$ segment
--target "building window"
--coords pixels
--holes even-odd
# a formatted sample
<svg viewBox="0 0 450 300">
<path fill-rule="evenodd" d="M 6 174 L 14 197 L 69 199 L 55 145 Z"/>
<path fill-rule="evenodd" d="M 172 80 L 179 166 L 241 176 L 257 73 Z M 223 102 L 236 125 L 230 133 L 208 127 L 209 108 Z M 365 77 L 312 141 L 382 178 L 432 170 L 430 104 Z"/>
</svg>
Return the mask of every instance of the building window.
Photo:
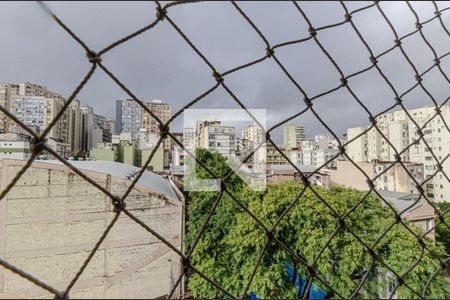
<svg viewBox="0 0 450 300">
<path fill-rule="evenodd" d="M 433 228 L 433 220 L 427 220 L 426 223 L 426 230 L 429 231 Z"/>
</svg>

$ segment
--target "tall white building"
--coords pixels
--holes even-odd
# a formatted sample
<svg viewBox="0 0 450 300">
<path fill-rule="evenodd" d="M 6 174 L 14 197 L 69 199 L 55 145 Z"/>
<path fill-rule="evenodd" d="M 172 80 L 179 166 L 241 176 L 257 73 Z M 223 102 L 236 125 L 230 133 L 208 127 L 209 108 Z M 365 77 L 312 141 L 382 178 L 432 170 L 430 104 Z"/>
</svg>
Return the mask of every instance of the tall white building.
<svg viewBox="0 0 450 300">
<path fill-rule="evenodd" d="M 335 137 L 330 134 L 325 134 L 319 134 L 314 136 L 315 149 L 333 149 L 337 150 L 339 147 L 339 141 L 334 138 Z"/>
<path fill-rule="evenodd" d="M 384 114 L 376 118 L 377 124 L 380 130 L 388 139 L 398 152 L 401 152 L 411 144 L 415 143 L 400 155 L 402 161 L 423 164 L 424 174 L 425 180 L 430 179 L 423 188 L 424 188 L 428 197 L 436 201 L 450 201 L 450 184 L 440 172 L 434 178 L 433 175 L 438 169 L 438 163 L 433 156 L 430 150 L 420 136 L 419 130 L 414 123 L 403 110 L 393 112 Z M 445 126 L 444 123 L 450 124 L 450 106 L 446 105 L 441 108 L 441 112 L 444 122 L 440 116 L 432 118 L 436 113 L 435 107 L 424 107 L 407 111 L 420 127 L 425 126 L 422 132 L 424 139 L 431 149 L 440 163 L 450 152 L 450 133 Z M 362 134 L 361 136 L 347 146 L 347 154 L 356 162 L 388 161 L 392 162 L 396 161 L 395 151 L 375 128 L 370 129 L 367 133 L 361 134 L 369 127 L 359 127 L 347 129 L 348 141 Z M 448 174 L 450 171 L 450 165 L 448 159 L 443 165 L 443 170 Z"/>
<path fill-rule="evenodd" d="M 194 128 L 184 128 L 183 131 L 183 146 L 189 150 L 193 150 L 195 147 L 195 133 Z"/>
<path fill-rule="evenodd" d="M 209 120 L 207 121 L 201 121 L 197 122 L 196 131 L 197 142 L 196 144 L 198 148 L 203 148 L 208 150 L 212 152 L 217 152 L 227 157 L 236 156 L 236 145 L 235 128 L 232 126 L 222 125 L 220 121 L 214 120 Z"/>
<path fill-rule="evenodd" d="M 303 125 L 285 125 L 283 128 L 284 147 L 289 148 L 294 148 L 299 147 L 302 141 L 306 140 L 307 136 L 305 128 Z"/>
<path fill-rule="evenodd" d="M 256 124 L 251 124 L 246 128 L 242 130 L 241 135 L 241 148 L 245 151 L 241 151 L 243 152 L 242 158 L 244 158 L 254 151 L 252 158 L 247 162 L 262 163 L 266 163 L 266 149 L 264 144 L 266 140 L 264 131 L 261 127 Z"/>
</svg>

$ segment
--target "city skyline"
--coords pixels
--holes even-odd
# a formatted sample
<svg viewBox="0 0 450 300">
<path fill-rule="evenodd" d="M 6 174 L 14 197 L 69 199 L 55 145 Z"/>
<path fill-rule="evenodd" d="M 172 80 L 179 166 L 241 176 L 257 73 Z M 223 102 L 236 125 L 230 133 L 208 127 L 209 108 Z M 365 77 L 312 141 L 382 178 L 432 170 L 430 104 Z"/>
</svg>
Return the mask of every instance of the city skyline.
<svg viewBox="0 0 450 300">
<path fill-rule="evenodd" d="M 7 82 L 27 80 L 41 84 L 67 97 L 85 73 L 88 65 L 82 61 L 84 54 L 79 48 L 54 26 L 38 5 L 10 4 L 6 3 L 0 13 L 0 32 L 7 32 L 0 64 L 3 66 L 0 81 Z M 191 50 L 163 24 L 154 31 L 144 34 L 142 40 L 132 42 L 133 48 L 123 45 L 103 58 L 103 63 L 116 72 L 121 80 L 130 85 L 130 90 L 143 100 L 160 99 L 172 103 L 174 112 L 181 108 L 182 104 L 208 89 L 214 82 L 210 73 L 202 64 Z M 251 30 L 239 30 L 247 26 L 224 2 L 211 5 L 197 3 L 195 12 L 183 7 L 174 16 L 213 62 L 218 62 L 219 57 L 226 57 L 219 64 L 220 70 L 224 71 L 262 55 L 264 50 L 259 39 Z M 151 19 L 146 12 L 152 8 L 150 3 L 133 3 L 125 6 L 119 3 L 99 4 L 95 3 L 67 6 L 53 2 L 48 5 L 95 48 L 101 48 L 122 34 L 131 32 Z M 291 83 L 282 76 L 279 69 L 268 61 L 244 72 L 229 77 L 226 82 L 248 108 L 266 108 L 268 112 L 268 127 L 304 108 L 303 98 Z M 294 46 L 281 50 L 276 54 L 289 66 L 289 70 L 311 96 L 339 84 L 339 77 L 330 62 L 320 55 L 311 42 L 301 46 Z M 246 2 L 241 5 L 258 24 L 273 44 L 307 35 L 307 28 L 299 15 L 295 14 L 288 3 L 273 4 L 269 2 L 256 6 Z M 339 136 L 348 128 L 367 123 L 367 116 L 347 92 L 338 91 L 330 97 L 326 96 L 315 104 L 316 109 Z M 350 28 L 342 28 L 338 36 L 326 31 L 320 33 L 320 38 L 337 62 L 343 65 L 344 74 L 348 74 L 370 65 L 369 55 Z M 114 101 L 130 98 L 101 72 L 97 72 L 78 97 L 83 105 L 91 105 L 101 114 L 112 118 L 114 114 Z M 355 92 L 374 113 L 380 112 L 395 103 L 394 95 L 390 93 L 387 86 L 375 72 L 370 72 L 360 78 L 348 81 Z M 365 23 L 357 14 L 353 19 L 366 37 L 371 38 L 371 47 L 378 53 L 391 47 L 395 38 L 383 20 L 374 12 L 364 14 Z M 396 89 L 402 92 L 415 82 L 410 68 L 405 60 L 393 60 L 388 56 L 379 63 L 389 78 L 393 78 Z M 313 24 L 324 25 L 322 19 L 339 20 L 345 13 L 338 3 L 328 6 L 304 4 Z M 433 63 L 432 55 L 420 38 L 404 41 L 404 47 L 421 71 Z M 394 16 L 393 21 L 400 34 L 405 34 L 414 29 L 413 14 L 398 14 L 406 4 L 398 3 L 383 3 L 383 7 L 390 16 Z M 236 108 L 236 103 L 220 88 L 208 96 L 195 108 Z M 240 31 L 240 35 L 225 34 L 218 39 L 192 32 L 193 28 L 208 24 L 213 32 L 219 30 L 214 26 L 228 22 L 232 32 Z M 440 88 L 442 80 L 434 70 L 424 78 L 424 83 L 436 96 L 438 103 L 442 102 L 448 89 Z M 404 103 L 409 109 L 433 104 L 426 94 L 417 89 L 407 96 Z M 425 32 L 437 49 L 438 56 L 446 46 L 439 24 L 431 24 Z M 312 134 L 324 133 L 324 127 L 308 112 L 292 122 L 302 124 L 312 129 Z M 343 52 L 337 37 L 342 35 L 348 38 L 358 54 Z M 425 19 L 433 14 L 425 3 L 411 3 L 418 10 L 420 19 Z M 15 68 L 24 57 L 37 63 L 31 67 Z M 124 23 L 120 17 L 124 9 L 137 17 Z M 272 13 L 274 5 L 287 20 L 275 19 Z M 87 24 L 95 20 L 98 34 L 94 37 Z M 177 131 L 181 130 L 182 119 L 177 117 L 172 127 Z M 18 23 L 18 13 L 29 20 L 28 25 Z M 109 22 L 113 20 L 120 32 L 110 30 Z M 348 3 L 349 10 L 359 8 L 362 4 Z M 55 39 L 61 39 L 58 49 L 51 48 Z M 276 130 L 273 136 L 280 141 L 283 132 Z M 81 12 L 86 19 L 82 22 L 75 18 Z M 152 55 L 135 49 L 152 49 Z M 283 22 L 295 23 L 299 26 L 282 26 Z M 162 42 L 165 35 L 172 37 L 169 42 Z M 447 65 L 448 61 L 442 61 L 443 68 Z M 159 69 L 158 75 L 150 71 Z"/>
</svg>

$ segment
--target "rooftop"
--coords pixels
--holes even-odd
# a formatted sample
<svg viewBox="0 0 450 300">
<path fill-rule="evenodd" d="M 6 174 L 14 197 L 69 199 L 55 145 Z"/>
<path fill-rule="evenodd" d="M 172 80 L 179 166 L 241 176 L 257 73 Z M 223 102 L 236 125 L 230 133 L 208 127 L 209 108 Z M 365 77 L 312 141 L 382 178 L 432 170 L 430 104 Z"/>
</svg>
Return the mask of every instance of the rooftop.
<svg viewBox="0 0 450 300">
<path fill-rule="evenodd" d="M 83 170 L 100 173 L 108 174 L 114 177 L 131 181 L 133 180 L 135 174 L 139 172 L 140 168 L 125 164 L 107 161 L 78 161 L 72 160 L 68 162 L 78 169 Z M 162 194 L 174 199 L 179 199 L 168 178 L 162 176 L 149 171 L 144 171 L 137 184 L 141 186 Z M 55 160 L 39 160 L 35 162 L 62 165 L 61 161 Z"/>
<path fill-rule="evenodd" d="M 408 219 L 419 219 L 426 218 L 434 216 L 434 210 L 423 198 L 419 199 L 420 195 L 401 192 L 390 191 L 384 190 L 379 190 L 378 193 L 386 200 L 396 209 L 400 212 L 402 212 L 407 209 L 401 216 Z M 415 204 L 414 203 L 418 200 L 420 200 Z"/>
<path fill-rule="evenodd" d="M 292 165 L 288 164 L 282 164 L 280 165 L 271 165 L 270 168 L 274 170 L 286 171 L 293 170 L 291 171 L 296 171 L 294 167 Z M 317 166 L 311 165 L 297 165 L 297 168 L 303 173 L 312 173 L 317 170 Z M 319 173 L 319 171 L 315 172 L 318 173 Z"/>
</svg>

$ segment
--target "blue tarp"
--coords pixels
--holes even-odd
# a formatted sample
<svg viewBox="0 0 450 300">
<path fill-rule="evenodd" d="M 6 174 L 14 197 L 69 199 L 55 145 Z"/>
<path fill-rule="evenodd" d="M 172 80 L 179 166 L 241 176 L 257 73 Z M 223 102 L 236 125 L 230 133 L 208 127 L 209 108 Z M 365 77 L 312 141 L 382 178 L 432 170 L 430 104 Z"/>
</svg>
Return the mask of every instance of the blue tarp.
<svg viewBox="0 0 450 300">
<path fill-rule="evenodd" d="M 292 266 L 285 262 L 284 264 L 286 268 L 288 276 L 285 280 L 293 284 L 296 288 L 296 295 L 298 299 L 302 298 L 308 283 L 307 279 L 302 279 L 300 275 L 295 270 Z M 320 289 L 312 283 L 310 286 L 309 293 L 308 297 L 305 299 L 326 299 L 328 294 Z M 254 300 L 261 300 L 253 291 L 249 295 L 249 299 Z"/>
</svg>

